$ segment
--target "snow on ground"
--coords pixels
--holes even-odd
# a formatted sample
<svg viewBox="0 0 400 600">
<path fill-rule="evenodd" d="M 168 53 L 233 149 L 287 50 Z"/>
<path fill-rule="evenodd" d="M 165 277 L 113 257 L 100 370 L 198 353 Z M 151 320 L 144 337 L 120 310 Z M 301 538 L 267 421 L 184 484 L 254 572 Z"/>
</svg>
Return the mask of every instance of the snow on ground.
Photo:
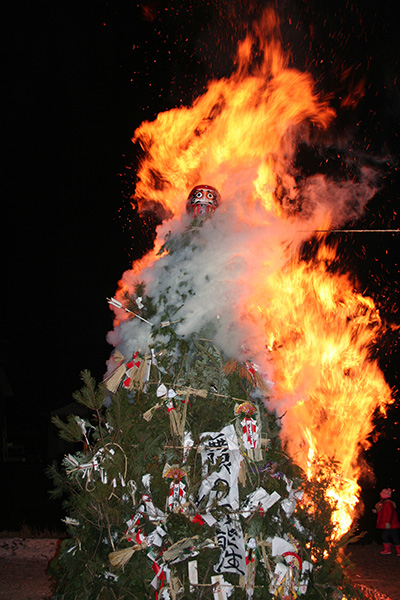
<svg viewBox="0 0 400 600">
<path fill-rule="evenodd" d="M 55 539 L 0 538 L 0 600 L 41 600 L 51 597 L 51 587 L 50 580 L 46 573 L 48 563 L 56 554 L 59 541 Z"/>
<path fill-rule="evenodd" d="M 0 540 L 0 559 L 14 558 L 23 558 L 26 560 L 43 560 L 48 562 L 55 554 L 57 549 L 58 541 L 57 539 L 43 539 L 13 538 L 4 538 Z"/>
</svg>

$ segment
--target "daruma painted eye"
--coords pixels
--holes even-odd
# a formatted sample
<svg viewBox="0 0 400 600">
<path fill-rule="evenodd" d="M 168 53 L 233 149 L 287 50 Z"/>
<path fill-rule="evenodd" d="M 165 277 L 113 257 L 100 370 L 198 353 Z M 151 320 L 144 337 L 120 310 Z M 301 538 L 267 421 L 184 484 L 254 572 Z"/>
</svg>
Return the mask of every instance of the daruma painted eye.
<svg viewBox="0 0 400 600">
<path fill-rule="evenodd" d="M 192 215 L 193 218 L 202 215 L 212 214 L 219 205 L 221 198 L 217 189 L 212 186 L 201 184 L 192 189 L 187 199 L 186 208 L 187 212 Z"/>
</svg>

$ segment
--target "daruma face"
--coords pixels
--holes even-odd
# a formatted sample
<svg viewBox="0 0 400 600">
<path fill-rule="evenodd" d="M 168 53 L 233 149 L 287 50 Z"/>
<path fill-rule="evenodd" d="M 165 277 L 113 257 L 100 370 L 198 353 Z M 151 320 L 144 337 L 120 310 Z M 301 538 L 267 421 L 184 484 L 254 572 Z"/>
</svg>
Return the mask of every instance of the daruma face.
<svg viewBox="0 0 400 600">
<path fill-rule="evenodd" d="M 200 216 L 204 216 L 213 213 L 219 205 L 221 198 L 217 189 L 212 186 L 201 184 L 192 189 L 188 197 L 186 205 L 187 214 L 188 213 L 194 218 Z"/>
</svg>

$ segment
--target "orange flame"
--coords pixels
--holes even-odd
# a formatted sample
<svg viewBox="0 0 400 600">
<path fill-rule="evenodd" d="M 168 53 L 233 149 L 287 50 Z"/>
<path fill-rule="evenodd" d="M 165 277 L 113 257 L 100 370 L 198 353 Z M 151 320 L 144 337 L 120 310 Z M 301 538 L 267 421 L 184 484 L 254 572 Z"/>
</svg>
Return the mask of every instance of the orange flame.
<svg viewBox="0 0 400 600">
<path fill-rule="evenodd" d="M 207 92 L 198 98 L 190 108 L 183 107 L 159 114 L 153 123 L 145 122 L 136 130 L 133 141 L 138 142 L 147 155 L 139 170 L 135 196 L 140 209 L 157 202 L 174 214 L 180 213 L 184 207 L 185 194 L 196 184 L 211 180 L 216 188 L 222 188 L 236 172 L 245 168 L 256 172 L 253 183 L 257 196 L 269 210 L 273 207 L 272 192 L 276 187 L 275 163 L 286 155 L 289 159 L 294 149 L 291 143 L 294 130 L 307 121 L 321 127 L 327 127 L 335 112 L 315 94 L 311 75 L 287 68 L 288 60 L 276 39 L 278 24 L 274 11 L 266 11 L 261 24 L 257 26 L 254 37 L 249 36 L 239 44 L 236 70 L 231 77 L 210 81 Z M 254 60 L 257 50 L 263 59 Z"/>
<path fill-rule="evenodd" d="M 378 366 L 369 356 L 370 348 L 382 326 L 379 314 L 371 300 L 356 293 L 348 276 L 334 273 L 330 268 L 336 257 L 336 250 L 322 245 L 316 259 L 308 263 L 300 260 L 297 251 L 301 243 L 312 234 L 303 230 L 325 229 L 350 217 L 341 199 L 341 193 L 351 193 L 356 184 L 348 181 L 333 193 L 323 178 L 315 179 L 306 191 L 308 209 L 299 215 L 290 210 L 296 200 L 296 181 L 293 162 L 297 141 L 306 139 L 310 128 L 326 129 L 334 117 L 334 111 L 315 92 L 312 77 L 289 67 L 279 42 L 278 21 L 273 11 L 267 11 L 262 21 L 238 47 L 237 68 L 231 77 L 209 82 L 208 90 L 189 107 L 182 107 L 159 114 L 155 122 L 145 122 L 136 130 L 133 140 L 142 146 L 146 155 L 139 168 L 135 197 L 141 210 L 159 205 L 183 222 L 187 192 L 196 184 L 208 183 L 220 189 L 223 201 L 213 220 L 233 219 L 230 231 L 251 230 L 244 244 L 250 256 L 246 272 L 241 274 L 237 292 L 239 311 L 235 318 L 252 323 L 252 336 L 256 338 L 257 361 L 274 382 L 272 405 L 287 411 L 283 421 L 283 433 L 294 460 L 312 477 L 311 457 L 332 457 L 340 463 L 341 476 L 333 481 L 330 494 L 338 503 L 336 518 L 339 535 L 349 529 L 359 495 L 360 449 L 367 447 L 374 411 L 391 403 L 390 391 Z M 361 210 L 373 193 L 369 185 L 356 190 Z M 129 287 L 139 272 L 125 274 L 122 285 Z M 146 263 L 151 266 L 156 258 L 154 252 Z"/>
<path fill-rule="evenodd" d="M 341 477 L 333 484 L 330 495 L 339 504 L 335 516 L 339 535 L 349 529 L 358 499 L 359 490 L 357 479 L 362 469 L 359 459 L 360 450 L 369 446 L 367 439 L 371 431 L 373 416 L 376 409 L 384 410 L 391 401 L 390 391 L 376 362 L 370 359 L 370 349 L 382 327 L 380 316 L 371 299 L 354 292 L 349 276 L 328 274 L 327 267 L 336 256 L 334 249 L 323 246 L 314 264 L 296 263 L 270 277 L 257 292 L 264 298 L 268 293 L 268 301 L 259 309 L 263 314 L 268 332 L 275 340 L 271 355 L 274 369 L 275 397 L 290 407 L 283 423 L 290 454 L 312 476 L 312 460 L 319 457 L 330 457 L 340 462 Z"/>
</svg>

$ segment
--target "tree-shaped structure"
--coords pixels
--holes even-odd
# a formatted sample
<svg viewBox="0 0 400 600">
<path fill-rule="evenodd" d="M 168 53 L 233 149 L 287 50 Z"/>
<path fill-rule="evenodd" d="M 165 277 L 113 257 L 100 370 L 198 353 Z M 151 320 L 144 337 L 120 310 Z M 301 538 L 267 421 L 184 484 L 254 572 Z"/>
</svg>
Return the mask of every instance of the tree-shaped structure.
<svg viewBox="0 0 400 600">
<path fill-rule="evenodd" d="M 64 457 L 62 472 L 52 467 L 56 495 L 66 493 L 68 536 L 53 567 L 56 585 L 54 598 L 66 600 L 109 598 L 220 599 L 231 598 L 314 598 L 353 597 L 353 592 L 346 579 L 331 517 L 333 507 L 324 494 L 336 467 L 331 463 L 322 464 L 311 482 L 290 459 L 279 438 L 280 416 L 268 408 L 270 383 L 253 360 L 244 341 L 238 347 L 237 332 L 232 331 L 232 350 L 229 354 L 229 331 L 225 331 L 224 350 L 218 344 L 221 314 L 206 321 L 205 298 L 195 298 L 197 268 L 186 268 L 207 246 L 207 232 L 215 206 L 204 210 L 189 208 L 195 218 L 183 232 L 170 236 L 160 252 L 161 258 L 152 266 L 153 284 L 137 279 L 132 290 L 110 300 L 123 317 L 118 334 L 123 343 L 114 351 L 105 380 L 98 386 L 87 371 L 83 373 L 84 387 L 74 398 L 89 410 L 88 420 L 71 416 L 66 424 L 56 419 L 62 438 L 80 444 L 75 452 Z M 194 309 L 201 303 L 201 319 Z M 158 286 L 158 277 L 169 283 Z M 209 281 L 215 291 L 219 282 Z"/>
</svg>

